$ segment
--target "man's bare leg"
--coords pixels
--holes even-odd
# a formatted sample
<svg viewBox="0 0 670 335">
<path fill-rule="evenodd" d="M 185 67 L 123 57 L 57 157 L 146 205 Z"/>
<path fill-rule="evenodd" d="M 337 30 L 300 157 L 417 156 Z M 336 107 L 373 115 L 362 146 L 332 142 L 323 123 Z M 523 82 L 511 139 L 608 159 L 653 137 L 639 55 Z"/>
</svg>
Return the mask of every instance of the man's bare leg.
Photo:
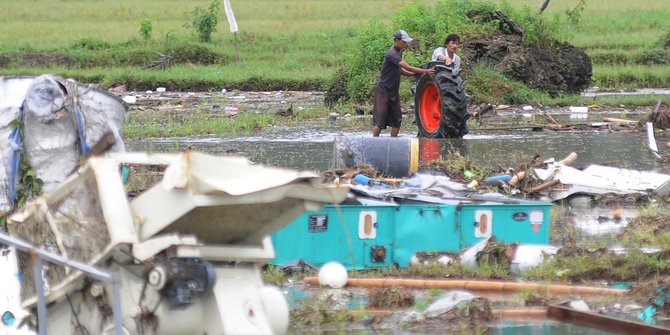
<svg viewBox="0 0 670 335">
<path fill-rule="evenodd" d="M 393 127 L 392 126 L 390 136 L 393 137 L 397 137 L 399 132 L 399 128 Z"/>
<path fill-rule="evenodd" d="M 379 137 L 380 133 L 381 133 L 381 129 L 379 127 L 375 126 L 372 131 L 373 137 Z"/>
</svg>

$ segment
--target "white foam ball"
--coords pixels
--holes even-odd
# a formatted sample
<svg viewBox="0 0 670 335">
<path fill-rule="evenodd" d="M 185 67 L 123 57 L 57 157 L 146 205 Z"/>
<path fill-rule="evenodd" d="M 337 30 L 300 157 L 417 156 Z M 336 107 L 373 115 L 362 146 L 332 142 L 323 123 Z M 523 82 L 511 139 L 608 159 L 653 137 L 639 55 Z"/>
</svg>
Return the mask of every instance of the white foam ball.
<svg viewBox="0 0 670 335">
<path fill-rule="evenodd" d="M 335 261 L 324 264 L 320 269 L 318 275 L 319 282 L 321 286 L 328 286 L 334 288 L 341 288 L 345 286 L 348 280 L 348 276 L 346 268 L 341 264 Z"/>
</svg>

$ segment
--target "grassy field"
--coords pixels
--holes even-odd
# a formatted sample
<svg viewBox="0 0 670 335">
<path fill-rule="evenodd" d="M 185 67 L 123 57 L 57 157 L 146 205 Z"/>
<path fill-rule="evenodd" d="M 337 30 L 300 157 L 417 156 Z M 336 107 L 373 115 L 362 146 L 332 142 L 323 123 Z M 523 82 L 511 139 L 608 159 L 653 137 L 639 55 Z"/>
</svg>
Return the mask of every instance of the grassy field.
<svg viewBox="0 0 670 335">
<path fill-rule="evenodd" d="M 0 36 L 0 75 L 37 74 L 50 72 L 110 86 L 122 83 L 137 83 L 137 90 L 160 84 L 174 90 L 197 89 L 216 89 L 222 87 L 281 89 L 323 89 L 352 42 L 356 29 L 376 16 L 388 20 L 394 11 L 411 1 L 348 0 L 338 1 L 308 0 L 232 0 L 240 31 L 239 36 L 241 61 L 236 61 L 235 40 L 231 34 L 222 7 L 219 13 L 219 23 L 211 43 L 202 45 L 195 42 L 193 32 L 184 26 L 190 22 L 191 12 L 196 7 L 208 8 L 210 1 L 63 0 L 59 1 L 47 0 L 19 1 L 0 0 L 0 20 L 3 24 L 3 32 Z M 594 59 L 594 86 L 606 87 L 670 86 L 670 71 L 667 48 L 663 54 L 662 42 L 670 33 L 670 2 L 653 0 L 626 1 L 588 0 L 576 24 L 567 28 L 569 42 L 584 48 Z M 197 57 L 203 52 L 195 51 L 195 61 L 181 63 L 165 71 L 145 70 L 144 66 L 157 59 L 168 47 L 187 41 L 212 54 L 214 61 L 199 63 Z M 543 15 L 561 15 L 563 20 L 567 19 L 566 10 L 574 9 L 580 0 L 552 1 Z M 62 54 L 74 60 L 68 64 L 48 65 L 29 59 L 39 53 Z M 144 42 L 139 33 L 141 21 L 146 18 L 152 21 L 151 39 Z M 543 2 L 538 0 L 510 0 L 511 4 L 516 7 L 526 4 L 535 10 Z M 81 61 L 89 56 L 95 60 Z M 423 1 L 429 5 L 437 1 Z"/>
<path fill-rule="evenodd" d="M 571 43 L 582 48 L 592 57 L 594 67 L 593 72 L 594 85 L 602 87 L 670 87 L 670 45 L 663 50 L 663 43 L 670 39 L 670 2 L 646 0 L 634 1 L 613 0 L 615 1 L 587 0 L 578 26 L 570 29 L 572 35 L 567 39 Z M 552 15 L 563 14 L 577 5 L 579 0 L 552 1 L 544 13 Z M 544 1 L 512 0 L 515 6 L 526 5 L 537 7 Z"/>
<path fill-rule="evenodd" d="M 153 19 L 155 37 L 161 37 L 171 31 L 185 33 L 183 25 L 189 21 L 190 12 L 196 7 L 206 8 L 209 4 L 209 0 L 163 1 L 132 0 L 62 1 L 43 0 L 23 1 L 1 0 L 0 19 L 3 23 L 3 30 L 13 34 L 4 34 L 1 42 L 4 48 L 9 44 L 22 45 L 27 44 L 50 48 L 59 47 L 75 40 L 87 37 L 95 37 L 114 42 L 124 41 L 133 36 L 138 37 L 141 19 L 148 18 Z M 269 35 L 273 37 L 284 37 L 296 34 L 301 35 L 322 34 L 324 39 L 332 37 L 332 33 L 340 33 L 367 21 L 372 16 L 378 14 L 389 14 L 409 1 L 348 0 L 340 1 L 305 0 L 231 0 L 241 33 Z M 225 15 L 221 10 L 218 41 L 227 40 L 230 36 Z"/>
</svg>

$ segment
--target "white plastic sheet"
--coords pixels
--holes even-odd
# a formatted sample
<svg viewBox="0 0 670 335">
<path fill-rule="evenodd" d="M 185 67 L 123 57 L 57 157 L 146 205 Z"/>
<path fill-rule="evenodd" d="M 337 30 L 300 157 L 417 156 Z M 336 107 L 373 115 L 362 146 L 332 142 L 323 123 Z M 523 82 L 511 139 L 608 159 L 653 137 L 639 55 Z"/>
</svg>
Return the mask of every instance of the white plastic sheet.
<svg viewBox="0 0 670 335">
<path fill-rule="evenodd" d="M 230 1 L 231 0 L 223 0 L 224 4 L 224 8 L 230 28 L 231 33 L 235 33 L 238 32 L 238 27 Z"/>
</svg>

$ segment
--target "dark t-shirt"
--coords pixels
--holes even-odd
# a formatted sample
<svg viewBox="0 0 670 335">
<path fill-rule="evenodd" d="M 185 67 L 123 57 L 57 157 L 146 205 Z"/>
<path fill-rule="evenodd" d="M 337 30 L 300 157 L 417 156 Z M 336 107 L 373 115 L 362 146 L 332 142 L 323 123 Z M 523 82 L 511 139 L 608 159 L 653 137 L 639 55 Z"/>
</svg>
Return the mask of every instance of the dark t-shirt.
<svg viewBox="0 0 670 335">
<path fill-rule="evenodd" d="M 398 96 L 399 88 L 400 84 L 401 68 L 399 64 L 402 58 L 402 49 L 392 46 L 391 47 L 386 54 L 381 67 L 381 76 L 376 86 L 387 94 L 387 96 L 393 100 Z"/>
</svg>

